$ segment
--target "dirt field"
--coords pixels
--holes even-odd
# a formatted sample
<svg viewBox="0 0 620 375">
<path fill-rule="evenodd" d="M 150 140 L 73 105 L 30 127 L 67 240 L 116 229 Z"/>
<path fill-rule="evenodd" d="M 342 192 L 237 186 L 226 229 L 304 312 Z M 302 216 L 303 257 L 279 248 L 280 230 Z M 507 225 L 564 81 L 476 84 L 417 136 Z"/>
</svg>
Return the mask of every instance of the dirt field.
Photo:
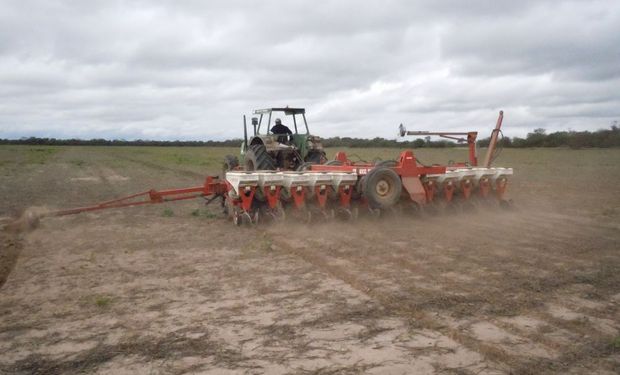
<svg viewBox="0 0 620 375">
<path fill-rule="evenodd" d="M 509 190 L 518 210 L 507 212 L 481 208 L 477 213 L 418 218 L 361 219 L 358 223 L 319 223 L 309 227 L 293 223 L 237 229 L 222 217 L 217 206 L 206 206 L 199 201 L 100 212 L 43 220 L 37 230 L 16 236 L 4 231 L 0 249 L 0 278 L 8 276 L 0 291 L 0 374 L 69 374 L 73 373 L 128 374 L 188 373 L 221 374 L 504 374 L 618 374 L 620 368 L 620 150 L 505 150 L 497 164 L 516 168 Z M 217 173 L 222 156 L 237 150 L 184 148 L 8 147 L 0 147 L 0 216 L 9 217 L 32 205 L 47 208 L 77 206 L 142 190 L 200 185 L 206 172 Z M 463 150 L 420 150 L 418 156 L 426 162 L 465 158 Z M 397 150 L 363 150 L 362 158 L 397 156 Z"/>
</svg>

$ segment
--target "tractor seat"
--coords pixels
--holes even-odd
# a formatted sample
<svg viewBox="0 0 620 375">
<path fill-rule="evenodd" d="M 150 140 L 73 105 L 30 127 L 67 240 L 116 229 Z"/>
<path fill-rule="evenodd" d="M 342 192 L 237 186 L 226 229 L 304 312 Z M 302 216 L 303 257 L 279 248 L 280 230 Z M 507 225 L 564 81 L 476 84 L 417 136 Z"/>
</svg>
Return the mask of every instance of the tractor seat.
<svg viewBox="0 0 620 375">
<path fill-rule="evenodd" d="M 277 142 L 280 143 L 287 144 L 289 143 L 288 136 L 287 134 L 273 134 L 277 136 Z"/>
</svg>

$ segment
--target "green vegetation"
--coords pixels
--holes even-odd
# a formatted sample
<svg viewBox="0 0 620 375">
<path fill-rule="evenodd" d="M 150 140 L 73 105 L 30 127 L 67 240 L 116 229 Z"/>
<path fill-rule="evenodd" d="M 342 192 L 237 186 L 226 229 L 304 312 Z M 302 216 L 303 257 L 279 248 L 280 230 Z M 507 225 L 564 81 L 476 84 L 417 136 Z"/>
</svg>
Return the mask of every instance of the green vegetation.
<svg viewBox="0 0 620 375">
<path fill-rule="evenodd" d="M 174 212 L 173 210 L 169 208 L 165 208 L 162 213 L 162 216 L 166 217 L 170 217 L 174 216 Z"/>
<path fill-rule="evenodd" d="M 80 159 L 76 160 L 70 160 L 70 163 L 76 166 L 81 167 L 86 163 L 82 160 L 78 160 Z"/>
<path fill-rule="evenodd" d="M 44 164 L 49 161 L 50 158 L 60 150 L 58 148 L 46 147 L 36 147 L 32 148 L 28 148 L 26 154 L 26 158 L 25 162 L 28 164 Z"/>
<path fill-rule="evenodd" d="M 196 209 L 190 212 L 191 216 L 198 217 L 203 217 L 209 219 L 217 218 L 218 215 L 212 212 L 205 208 L 201 209 Z"/>
<path fill-rule="evenodd" d="M 99 296 L 95 298 L 95 305 L 100 308 L 105 308 L 109 306 L 111 304 L 112 300 L 110 297 L 100 296 Z"/>
<path fill-rule="evenodd" d="M 0 166 L 12 166 L 14 167 L 28 165 L 43 165 L 54 161 L 65 149 L 64 147 L 50 146 L 36 146 L 0 145 Z"/>
<path fill-rule="evenodd" d="M 266 235 L 268 234 L 264 234 L 261 238 L 256 241 L 255 245 L 255 249 L 259 251 L 265 252 L 269 252 L 273 251 L 273 241 L 270 236 Z"/>
</svg>

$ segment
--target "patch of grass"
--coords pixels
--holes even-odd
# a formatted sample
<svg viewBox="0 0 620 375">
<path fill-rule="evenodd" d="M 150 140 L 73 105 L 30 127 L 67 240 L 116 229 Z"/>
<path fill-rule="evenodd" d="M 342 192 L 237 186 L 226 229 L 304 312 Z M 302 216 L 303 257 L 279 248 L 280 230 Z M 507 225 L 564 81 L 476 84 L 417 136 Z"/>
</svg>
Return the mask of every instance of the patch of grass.
<svg viewBox="0 0 620 375">
<path fill-rule="evenodd" d="M 207 171 L 213 172 L 220 171 L 225 155 L 230 154 L 235 155 L 239 154 L 239 148 L 216 147 L 148 147 L 139 149 L 144 153 L 137 157 L 141 160 L 150 160 L 164 167 L 187 170 L 203 173 Z M 132 147 L 130 151 L 135 158 L 136 155 Z"/>
<path fill-rule="evenodd" d="M 113 300 L 109 297 L 103 296 L 99 296 L 95 298 L 95 305 L 100 308 L 108 308 L 112 301 Z"/>
<path fill-rule="evenodd" d="M 616 338 L 612 340 L 611 345 L 612 348 L 616 351 L 620 350 L 620 336 L 617 336 Z"/>
<path fill-rule="evenodd" d="M 76 167 L 81 167 L 86 163 L 82 160 L 76 159 L 74 160 L 70 160 L 69 162 L 73 165 L 78 166 Z"/>
<path fill-rule="evenodd" d="M 172 210 L 173 209 L 167 208 L 163 210 L 162 215 L 164 217 L 170 217 L 174 216 L 174 211 Z"/>
<path fill-rule="evenodd" d="M 218 215 L 216 213 L 212 212 L 209 210 L 205 210 L 204 212 L 204 216 L 209 219 L 214 219 L 218 217 Z"/>
<path fill-rule="evenodd" d="M 272 238 L 268 235 L 264 233 L 261 237 L 248 244 L 247 250 L 254 251 L 269 252 L 273 251 L 273 242 Z"/>
<path fill-rule="evenodd" d="M 196 217 L 203 217 L 209 219 L 214 219 L 218 217 L 219 216 L 215 213 L 214 213 L 207 209 L 195 209 L 189 213 L 191 214 L 189 215 Z"/>
<path fill-rule="evenodd" d="M 32 148 L 27 148 L 25 156 L 26 156 L 25 160 L 27 164 L 44 164 L 55 154 L 60 150 L 54 147 L 34 147 Z"/>
<path fill-rule="evenodd" d="M 265 251 L 269 252 L 273 250 L 273 241 L 270 239 L 272 238 L 264 237 L 259 243 L 259 250 L 261 251 Z"/>
</svg>

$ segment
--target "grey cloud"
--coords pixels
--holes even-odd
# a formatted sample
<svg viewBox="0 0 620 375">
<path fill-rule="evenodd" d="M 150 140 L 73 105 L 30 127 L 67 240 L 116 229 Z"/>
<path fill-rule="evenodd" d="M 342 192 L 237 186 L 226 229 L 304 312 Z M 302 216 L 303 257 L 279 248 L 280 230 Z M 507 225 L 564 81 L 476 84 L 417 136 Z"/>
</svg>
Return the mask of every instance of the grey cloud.
<svg viewBox="0 0 620 375">
<path fill-rule="evenodd" d="M 66 137 L 223 139 L 240 136 L 240 117 L 254 108 L 285 105 L 306 106 L 314 132 L 327 136 L 392 136 L 399 122 L 414 124 L 421 129 L 463 129 L 491 127 L 499 109 L 506 110 L 506 135 L 523 135 L 535 127 L 554 129 L 597 129 L 618 118 L 620 65 L 620 5 L 613 1 L 413 1 L 390 0 L 383 3 L 280 1 L 136 1 L 57 1 L 46 2 L 10 1 L 0 2 L 0 137 L 39 135 Z"/>
<path fill-rule="evenodd" d="M 442 39 L 442 53 L 445 58 L 455 61 L 456 70 L 465 75 L 475 74 L 479 75 L 534 74 L 549 72 L 553 73 L 560 79 L 607 79 L 620 76 L 620 6 L 611 2 L 576 2 L 567 4 L 555 3 L 535 7 L 519 18 L 508 14 L 482 22 L 473 22 L 457 25 L 451 25 L 445 32 Z"/>
</svg>

